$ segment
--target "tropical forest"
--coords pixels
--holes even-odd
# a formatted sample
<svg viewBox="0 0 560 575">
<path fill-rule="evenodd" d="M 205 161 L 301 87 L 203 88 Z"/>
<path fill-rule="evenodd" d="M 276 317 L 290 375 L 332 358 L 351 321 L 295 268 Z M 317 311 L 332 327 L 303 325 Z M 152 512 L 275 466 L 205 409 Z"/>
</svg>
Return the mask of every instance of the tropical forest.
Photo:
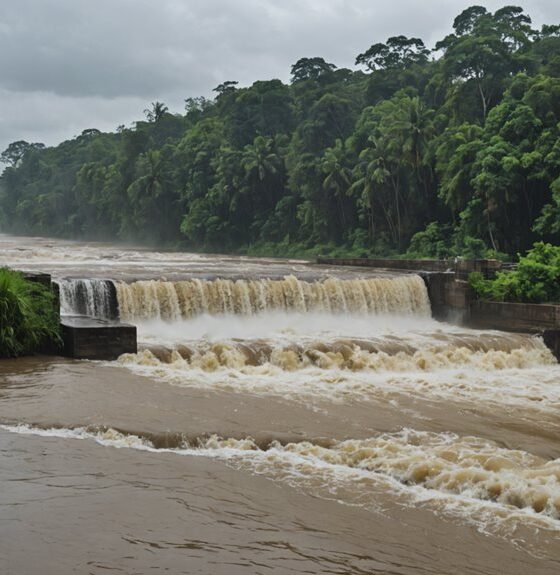
<svg viewBox="0 0 560 575">
<path fill-rule="evenodd" d="M 544 25 L 537 29 L 524 9 L 508 5 L 492 13 L 482 6 L 471 6 L 456 17 L 449 34 L 431 47 L 418 37 L 395 36 L 363 48 L 352 69 L 340 68 L 320 57 L 303 57 L 292 65 L 289 84 L 275 78 L 243 86 L 227 78 L 213 91 L 213 97 L 186 98 L 184 111 L 175 114 L 160 100 L 149 104 L 142 119 L 107 134 L 92 128 L 54 147 L 23 141 L 12 142 L 0 157 L 5 166 L 0 182 L 0 229 L 14 233 L 76 239 L 133 241 L 141 244 L 198 251 L 285 256 L 333 255 L 438 258 L 456 257 L 513 259 L 539 242 L 560 244 L 560 25 Z"/>
</svg>

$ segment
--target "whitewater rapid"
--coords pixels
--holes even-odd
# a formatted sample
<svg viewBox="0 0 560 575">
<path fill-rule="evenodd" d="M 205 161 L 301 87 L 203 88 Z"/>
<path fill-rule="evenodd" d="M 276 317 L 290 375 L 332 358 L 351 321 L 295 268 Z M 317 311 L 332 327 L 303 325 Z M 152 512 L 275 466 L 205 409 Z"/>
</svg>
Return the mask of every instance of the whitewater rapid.
<svg viewBox="0 0 560 575">
<path fill-rule="evenodd" d="M 121 356 L 117 363 L 133 373 L 175 386 L 207 389 L 217 392 L 224 390 L 288 398 L 299 401 L 329 400 L 343 402 L 381 398 L 390 399 L 398 395 L 454 401 L 460 399 L 475 405 L 480 402 L 550 411 L 560 407 L 560 367 L 540 337 L 524 334 L 471 330 L 438 322 L 422 315 L 337 314 L 335 322 L 332 314 L 273 311 L 245 317 L 237 315 L 203 316 L 172 322 L 153 319 L 138 321 L 139 352 Z"/>
<path fill-rule="evenodd" d="M 338 498 L 342 502 L 380 510 L 377 498 L 381 493 L 392 492 L 402 506 L 426 505 L 437 513 L 459 517 L 490 531 L 511 532 L 520 521 L 538 528 L 560 532 L 560 459 L 547 460 L 520 450 L 504 448 L 489 440 L 450 433 L 429 433 L 407 429 L 366 439 L 337 441 L 283 443 L 274 440 L 260 444 L 250 437 L 241 439 L 225 438 L 214 435 L 171 448 L 158 448 L 147 438 L 110 429 L 75 428 L 71 429 L 55 428 L 43 429 L 25 425 L 0 425 L 0 429 L 13 433 L 76 440 L 89 440 L 106 447 L 220 459 L 237 468 L 287 483 L 299 489 L 320 493 L 325 498 Z"/>
</svg>

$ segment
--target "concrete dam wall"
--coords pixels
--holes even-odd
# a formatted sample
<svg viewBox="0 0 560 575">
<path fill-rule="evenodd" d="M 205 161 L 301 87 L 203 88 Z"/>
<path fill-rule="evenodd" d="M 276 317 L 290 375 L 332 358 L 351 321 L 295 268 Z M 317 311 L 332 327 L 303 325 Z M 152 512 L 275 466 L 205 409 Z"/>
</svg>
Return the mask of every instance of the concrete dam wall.
<svg viewBox="0 0 560 575">
<path fill-rule="evenodd" d="M 137 352 L 136 327 L 120 320 L 133 321 L 135 317 L 187 317 L 203 313 L 253 314 L 266 309 L 291 310 L 322 309 L 338 312 L 415 312 L 421 308 L 438 320 L 459 324 L 474 328 L 542 334 L 548 347 L 560 358 L 560 305 L 551 305 L 479 301 L 466 280 L 470 272 L 478 271 L 491 278 L 503 265 L 493 260 L 448 261 L 428 260 L 336 259 L 319 258 L 317 263 L 332 265 L 372 267 L 412 273 L 392 278 L 374 278 L 358 280 L 343 280 L 329 279 L 319 282 L 308 282 L 292 277 L 281 280 L 195 280 L 171 283 L 154 281 L 126 284 L 106 279 L 76 279 L 53 282 L 48 274 L 27 275 L 27 279 L 49 285 L 59 295 L 61 308 L 61 324 L 65 355 L 76 358 L 113 359 L 124 353 Z M 419 286 L 421 277 L 427 291 L 425 302 Z"/>
</svg>

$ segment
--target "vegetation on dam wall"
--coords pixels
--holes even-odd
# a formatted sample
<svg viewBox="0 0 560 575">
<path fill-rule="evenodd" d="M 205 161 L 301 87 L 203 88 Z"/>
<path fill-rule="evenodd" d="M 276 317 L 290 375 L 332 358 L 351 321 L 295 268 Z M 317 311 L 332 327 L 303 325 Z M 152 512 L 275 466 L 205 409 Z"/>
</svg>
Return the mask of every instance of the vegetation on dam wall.
<svg viewBox="0 0 560 575">
<path fill-rule="evenodd" d="M 513 271 L 502 271 L 497 273 L 495 279 L 485 279 L 482 274 L 477 272 L 470 274 L 469 281 L 477 294 L 483 299 L 493 301 L 501 301 L 539 303 L 560 303 L 560 247 L 540 242 L 524 257 L 520 257 L 518 267 Z"/>
<path fill-rule="evenodd" d="M 397 36 L 371 46 L 356 57 L 356 69 L 339 68 L 319 57 L 302 58 L 293 65 L 290 84 L 277 80 L 258 81 L 246 88 L 228 80 L 215 88 L 216 98 L 187 98 L 185 113 L 173 115 L 161 101 L 152 104 L 143 120 L 108 134 L 90 128 L 74 139 L 49 149 L 41 144 L 13 142 L 0 158 L 8 165 L 0 180 L 0 226 L 9 231 L 75 238 L 128 240 L 199 250 L 278 255 L 390 256 L 408 252 L 409 257 L 491 257 L 523 253 L 539 240 L 560 244 L 560 26 L 545 25 L 538 31 L 522 8 L 507 6 L 493 13 L 474 5 L 455 18 L 452 32 L 429 50 L 421 39 Z"/>
<path fill-rule="evenodd" d="M 47 347 L 51 347 L 60 343 L 58 312 L 56 308 L 56 299 L 52 291 L 43 285 L 26 280 L 20 273 L 4 268 L 0 268 L 0 358 L 13 357 L 41 351 Z"/>
</svg>

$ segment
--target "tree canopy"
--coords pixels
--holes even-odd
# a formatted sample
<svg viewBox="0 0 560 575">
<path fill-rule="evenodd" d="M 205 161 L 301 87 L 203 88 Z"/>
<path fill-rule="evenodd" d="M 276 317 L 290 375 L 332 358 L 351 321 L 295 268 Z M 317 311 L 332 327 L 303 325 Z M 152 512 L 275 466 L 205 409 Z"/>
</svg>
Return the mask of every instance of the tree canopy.
<svg viewBox="0 0 560 575">
<path fill-rule="evenodd" d="M 421 39 L 399 35 L 374 43 L 356 58 L 357 69 L 340 68 L 320 57 L 302 57 L 292 66 L 290 84 L 272 78 L 245 87 L 230 79 L 215 87 L 215 98 L 187 98 L 183 113 L 173 113 L 159 100 L 147 106 L 144 119 L 108 134 L 91 129 L 53 148 L 21 141 L 12 143 L 0 156 L 6 167 L 0 179 L 0 225 L 3 230 L 74 238 L 131 240 L 198 250 L 223 250 L 286 255 L 318 253 L 442 257 L 454 255 L 511 257 L 530 248 L 537 241 L 560 242 L 560 26 L 553 23 L 534 30 L 530 16 L 517 6 L 506 6 L 492 13 L 482 6 L 470 6 L 455 18 L 452 31 L 430 51 Z"/>
</svg>

